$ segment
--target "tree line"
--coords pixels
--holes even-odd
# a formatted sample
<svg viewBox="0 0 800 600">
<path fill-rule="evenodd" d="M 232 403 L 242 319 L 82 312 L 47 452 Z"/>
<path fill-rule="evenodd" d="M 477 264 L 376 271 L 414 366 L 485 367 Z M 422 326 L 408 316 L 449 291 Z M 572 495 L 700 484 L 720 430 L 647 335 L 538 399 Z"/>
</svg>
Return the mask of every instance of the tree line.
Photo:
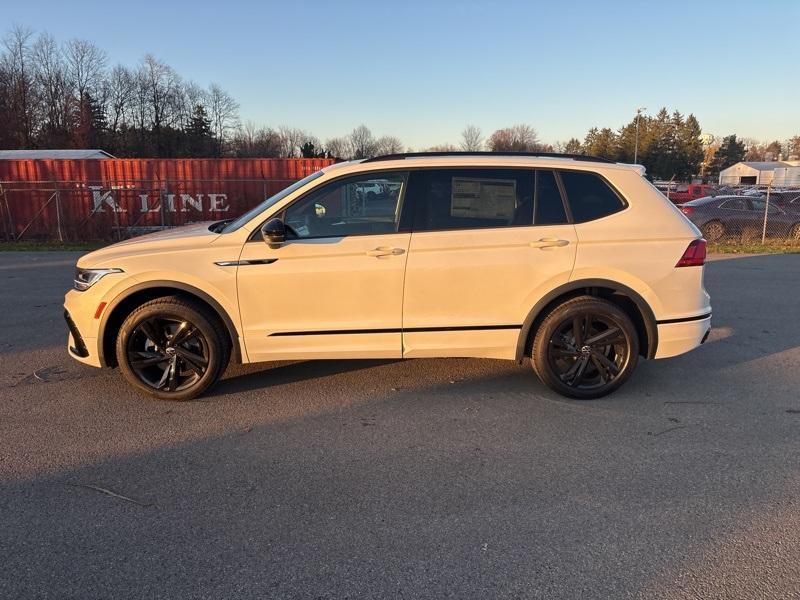
<svg viewBox="0 0 800 600">
<path fill-rule="evenodd" d="M 61 44 L 48 33 L 35 34 L 24 27 L 14 27 L 5 35 L 0 52 L 0 149 L 63 148 L 101 148 L 118 157 L 328 157 L 354 159 L 410 151 L 397 136 L 375 136 L 366 125 L 359 125 L 347 135 L 321 140 L 308 131 L 292 127 L 261 127 L 240 120 L 238 102 L 215 82 L 205 87 L 181 77 L 173 68 L 148 53 L 136 66 L 110 65 L 106 53 L 90 41 L 73 39 Z M 418 150 L 438 151 L 561 152 L 598 156 L 621 162 L 640 162 L 653 178 L 682 180 L 697 175 L 714 176 L 722 169 L 741 160 L 774 160 L 779 156 L 800 155 L 800 136 L 793 137 L 784 148 L 778 140 L 764 145 L 755 140 L 739 140 L 734 134 L 719 140 L 704 138 L 697 117 L 663 108 L 654 115 L 638 115 L 619 129 L 591 128 L 584 138 L 548 144 L 541 141 L 534 127 L 522 123 L 499 129 L 486 136 L 478 126 L 467 125 L 458 144 L 446 143 Z"/>
</svg>

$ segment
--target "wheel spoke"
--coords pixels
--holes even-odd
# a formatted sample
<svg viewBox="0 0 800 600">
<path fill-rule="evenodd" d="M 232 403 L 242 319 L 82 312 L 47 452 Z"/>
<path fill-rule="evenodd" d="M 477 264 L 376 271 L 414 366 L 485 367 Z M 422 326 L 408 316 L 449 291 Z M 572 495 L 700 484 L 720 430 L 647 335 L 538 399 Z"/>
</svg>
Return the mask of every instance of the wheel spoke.
<svg viewBox="0 0 800 600">
<path fill-rule="evenodd" d="M 161 389 L 165 384 L 170 373 L 172 366 L 172 361 L 170 364 L 166 366 L 163 371 L 162 376 L 156 385 L 155 384 L 156 389 Z"/>
<path fill-rule="evenodd" d="M 202 356 L 180 347 L 175 348 L 177 354 L 191 370 L 199 374 L 203 373 L 208 364 L 208 360 Z"/>
<path fill-rule="evenodd" d="M 608 370 L 614 377 L 619 373 L 619 369 L 616 364 L 601 352 L 593 351 L 592 356 L 596 357 Z"/>
<path fill-rule="evenodd" d="M 161 328 L 155 325 L 152 320 L 146 320 L 139 324 L 138 328 L 158 347 L 163 347 L 165 344 L 165 337 Z"/>
<path fill-rule="evenodd" d="M 603 384 L 608 383 L 613 377 L 610 373 L 607 367 L 599 360 L 595 354 L 591 354 L 591 361 L 596 367 L 600 377 Z"/>
<path fill-rule="evenodd" d="M 130 357 L 130 366 L 133 368 L 143 368 L 156 365 L 169 359 L 166 356 L 160 353 L 150 352 L 137 352 L 139 358 Z"/>
<path fill-rule="evenodd" d="M 171 362 L 168 370 L 169 374 L 168 381 L 168 391 L 174 391 L 177 387 L 177 361 L 174 357 Z"/>
<path fill-rule="evenodd" d="M 574 345 L 577 349 L 582 346 L 584 337 L 583 332 L 583 324 L 581 316 L 576 316 L 573 320 L 573 331 Z"/>
<path fill-rule="evenodd" d="M 171 339 L 169 341 L 169 345 L 176 346 L 181 343 L 185 342 L 195 336 L 197 329 L 184 320 L 178 327 Z"/>
<path fill-rule="evenodd" d="M 611 343 L 611 340 L 607 340 L 606 338 L 619 332 L 621 330 L 615 326 L 614 327 L 610 327 L 604 331 L 591 337 L 585 340 L 585 344 L 591 346 L 596 343 L 602 341 L 607 345 Z"/>
<path fill-rule="evenodd" d="M 589 362 L 589 356 L 584 354 L 577 362 L 578 368 L 575 374 L 569 384 L 573 387 L 577 387 L 582 380 Z"/>
</svg>

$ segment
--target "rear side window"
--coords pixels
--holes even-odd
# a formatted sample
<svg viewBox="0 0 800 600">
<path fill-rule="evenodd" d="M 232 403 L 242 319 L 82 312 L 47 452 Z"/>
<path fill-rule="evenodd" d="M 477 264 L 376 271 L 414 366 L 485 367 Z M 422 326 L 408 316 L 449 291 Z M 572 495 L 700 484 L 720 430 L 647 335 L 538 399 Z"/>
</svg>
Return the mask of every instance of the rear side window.
<svg viewBox="0 0 800 600">
<path fill-rule="evenodd" d="M 533 203 L 534 171 L 518 169 L 432 169 L 416 171 L 411 174 L 408 195 L 413 198 L 415 209 L 413 230 L 420 231 L 489 228 L 531 225 L 533 221 Z"/>
<path fill-rule="evenodd" d="M 604 180 L 597 175 L 589 172 L 561 171 L 560 173 L 565 189 L 574 222 L 581 223 L 601 218 L 619 211 L 624 208 L 623 202 Z"/>
<path fill-rule="evenodd" d="M 559 191 L 553 171 L 537 170 L 536 177 L 535 225 L 543 225 L 564 224 L 568 222 L 566 213 L 560 191 Z"/>
</svg>

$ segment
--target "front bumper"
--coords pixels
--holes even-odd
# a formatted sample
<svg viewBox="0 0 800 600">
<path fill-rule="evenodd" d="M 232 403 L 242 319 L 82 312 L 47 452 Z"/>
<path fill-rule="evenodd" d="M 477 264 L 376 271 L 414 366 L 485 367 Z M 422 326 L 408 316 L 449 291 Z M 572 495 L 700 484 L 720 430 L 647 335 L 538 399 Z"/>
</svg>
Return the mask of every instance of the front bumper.
<svg viewBox="0 0 800 600">
<path fill-rule="evenodd" d="M 72 290 L 65 295 L 64 310 L 64 316 L 69 332 L 67 346 L 70 356 L 78 361 L 91 366 L 100 367 L 101 365 L 97 340 L 99 327 L 99 320 L 93 318 L 97 309 L 97 299 L 86 293 Z"/>
</svg>

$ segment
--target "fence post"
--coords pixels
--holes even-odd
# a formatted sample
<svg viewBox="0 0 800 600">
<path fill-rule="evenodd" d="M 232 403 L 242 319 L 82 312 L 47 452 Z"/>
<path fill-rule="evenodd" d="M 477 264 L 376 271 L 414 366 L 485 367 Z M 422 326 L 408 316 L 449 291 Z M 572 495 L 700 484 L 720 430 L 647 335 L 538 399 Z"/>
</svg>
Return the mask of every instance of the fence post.
<svg viewBox="0 0 800 600">
<path fill-rule="evenodd" d="M 770 195 L 772 183 L 771 180 L 767 188 L 767 192 L 765 205 L 765 209 L 763 223 L 761 244 L 764 245 L 766 236 L 767 224 Z"/>
<path fill-rule="evenodd" d="M 56 191 L 55 192 L 56 195 L 55 200 L 56 210 L 57 230 L 60 242 L 63 242 L 64 240 L 62 228 L 61 209 L 60 202 L 60 186 L 58 185 L 58 181 L 55 182 Z"/>
<path fill-rule="evenodd" d="M 7 241 L 14 241 L 13 224 L 7 198 L 5 188 L 0 181 L 0 199 L 2 199 L 2 203 L 0 203 L 0 210 L 5 209 L 2 216 L 4 232 L 5 232 L 5 237 Z"/>
</svg>

